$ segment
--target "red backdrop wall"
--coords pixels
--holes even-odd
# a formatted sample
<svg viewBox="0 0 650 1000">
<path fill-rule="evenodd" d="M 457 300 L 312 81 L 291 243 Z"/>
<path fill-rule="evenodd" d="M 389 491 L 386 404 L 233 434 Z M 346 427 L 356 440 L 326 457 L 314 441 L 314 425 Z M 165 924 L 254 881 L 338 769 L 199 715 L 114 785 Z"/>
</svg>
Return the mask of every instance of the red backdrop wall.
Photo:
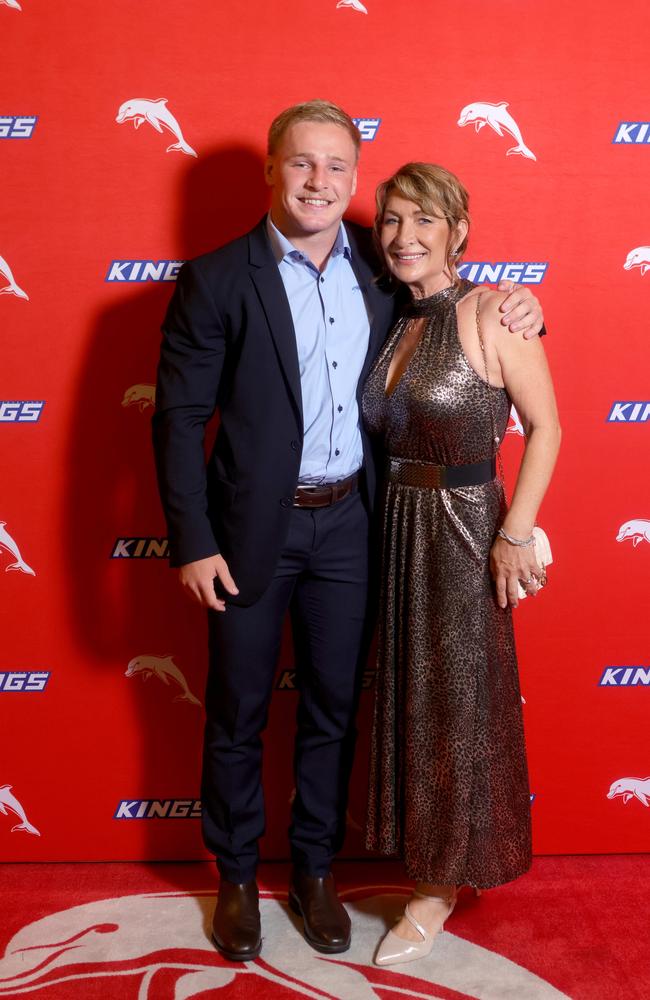
<svg viewBox="0 0 650 1000">
<path fill-rule="evenodd" d="M 206 634 L 203 613 L 185 601 L 164 556 L 165 528 L 157 497 L 150 444 L 150 415 L 161 320 L 178 264 L 251 228 L 268 206 L 262 171 L 266 128 L 282 107 L 316 96 L 332 99 L 365 122 L 360 184 L 351 216 L 369 223 L 376 183 L 408 158 L 438 161 L 457 172 L 471 192 L 473 225 L 467 262 L 515 267 L 542 299 L 564 431 L 562 458 L 539 520 L 551 535 L 556 561 L 546 593 L 516 611 L 537 853 L 639 851 L 650 848 L 650 750 L 647 737 L 650 534 L 647 301 L 650 288 L 650 221 L 648 207 L 650 88 L 647 64 L 650 27 L 643 2 L 632 0 L 619 18 L 608 3 L 497 0 L 450 3 L 342 0 L 218 2 L 1 0 L 0 155 L 2 190 L 0 241 L 0 614 L 0 853 L 5 860 L 191 858 L 204 857 L 197 818 Z M 291 753 L 296 694 L 291 689 L 292 651 L 286 639 L 266 742 L 267 858 L 284 856 L 292 782 Z M 361 856 L 371 681 L 367 674 L 346 853 Z M 514 423 L 504 450 L 510 483 L 523 446 Z"/>
</svg>

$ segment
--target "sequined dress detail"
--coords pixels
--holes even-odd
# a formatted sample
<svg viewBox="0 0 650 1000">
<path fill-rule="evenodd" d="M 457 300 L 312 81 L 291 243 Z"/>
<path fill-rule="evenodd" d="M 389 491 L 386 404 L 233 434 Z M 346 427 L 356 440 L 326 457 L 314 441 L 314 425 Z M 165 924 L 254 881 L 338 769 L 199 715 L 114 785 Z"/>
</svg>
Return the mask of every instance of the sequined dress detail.
<svg viewBox="0 0 650 1000">
<path fill-rule="evenodd" d="M 409 877 L 422 881 L 490 888 L 522 875 L 531 864 L 530 805 L 521 702 L 511 611 L 498 608 L 487 562 L 496 531 L 505 514 L 505 499 L 499 478 L 483 485 L 449 489 L 420 488 L 387 481 L 384 489 L 381 597 L 375 709 L 371 751 L 367 848 L 404 859 Z M 465 358 L 458 336 L 455 303 L 475 286 L 465 280 L 409 307 L 388 338 L 365 384 L 362 411 L 367 428 L 382 439 L 388 457 L 447 466 L 481 462 L 494 454 L 490 405 L 499 437 L 505 433 L 511 403 L 505 390 L 487 385 Z M 385 390 L 388 368 L 410 314 L 425 317 L 421 338 L 403 374 L 388 397 Z"/>
</svg>

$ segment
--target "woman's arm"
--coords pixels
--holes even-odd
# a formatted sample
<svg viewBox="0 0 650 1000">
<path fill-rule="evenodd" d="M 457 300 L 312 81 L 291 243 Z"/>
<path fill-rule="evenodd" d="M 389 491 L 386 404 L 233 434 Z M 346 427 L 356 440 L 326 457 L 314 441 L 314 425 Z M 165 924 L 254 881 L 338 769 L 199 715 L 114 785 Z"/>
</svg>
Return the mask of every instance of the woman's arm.
<svg viewBox="0 0 650 1000">
<path fill-rule="evenodd" d="M 530 340 L 508 336 L 500 322 L 501 315 L 499 307 L 504 297 L 497 292 L 481 296 L 480 319 L 491 383 L 504 385 L 520 416 L 526 437 L 526 445 L 510 507 L 502 526 L 504 532 L 514 538 L 522 540 L 531 536 L 539 508 L 551 478 L 560 443 L 561 433 L 552 381 L 542 342 L 538 336 Z M 498 601 L 501 607 L 518 604 L 518 580 L 527 581 L 532 576 L 540 577 L 543 571 L 536 561 L 534 546 L 515 546 L 498 536 L 491 551 L 491 570 L 496 583 Z M 534 584 L 527 587 L 530 593 L 535 593 L 538 587 Z"/>
</svg>

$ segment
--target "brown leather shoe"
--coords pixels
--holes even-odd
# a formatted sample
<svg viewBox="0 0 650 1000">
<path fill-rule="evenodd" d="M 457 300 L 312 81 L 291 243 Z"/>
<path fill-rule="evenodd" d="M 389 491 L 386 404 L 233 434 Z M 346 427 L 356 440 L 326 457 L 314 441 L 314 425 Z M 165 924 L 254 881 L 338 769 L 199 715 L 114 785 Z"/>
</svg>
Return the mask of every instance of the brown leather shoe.
<svg viewBox="0 0 650 1000">
<path fill-rule="evenodd" d="M 255 880 L 239 884 L 230 882 L 222 878 L 220 882 L 218 897 L 212 923 L 212 939 L 217 948 L 224 957 L 231 961 L 247 961 L 255 959 L 261 952 L 261 932 L 259 908 L 258 886 Z"/>
<path fill-rule="evenodd" d="M 337 895 L 333 877 L 331 873 L 324 877 L 312 877 L 294 867 L 289 892 L 289 905 L 294 912 L 304 919 L 304 935 L 309 944 L 318 951 L 329 954 L 344 952 L 350 947 L 350 919 L 343 905 Z"/>
</svg>

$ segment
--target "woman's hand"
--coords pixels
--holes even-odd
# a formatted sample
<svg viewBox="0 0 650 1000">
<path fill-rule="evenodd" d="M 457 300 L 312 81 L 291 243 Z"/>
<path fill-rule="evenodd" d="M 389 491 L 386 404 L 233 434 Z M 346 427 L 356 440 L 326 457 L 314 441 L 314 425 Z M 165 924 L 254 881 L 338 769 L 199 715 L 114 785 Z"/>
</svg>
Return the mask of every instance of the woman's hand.
<svg viewBox="0 0 650 1000">
<path fill-rule="evenodd" d="M 527 546 L 514 546 L 500 537 L 497 537 L 490 552 L 490 570 L 496 585 L 497 600 L 500 607 L 505 609 L 509 605 L 516 609 L 519 600 L 518 585 L 520 581 L 528 595 L 535 596 L 539 588 L 538 581 L 542 579 L 544 571 L 537 561 L 534 543 Z"/>
</svg>

